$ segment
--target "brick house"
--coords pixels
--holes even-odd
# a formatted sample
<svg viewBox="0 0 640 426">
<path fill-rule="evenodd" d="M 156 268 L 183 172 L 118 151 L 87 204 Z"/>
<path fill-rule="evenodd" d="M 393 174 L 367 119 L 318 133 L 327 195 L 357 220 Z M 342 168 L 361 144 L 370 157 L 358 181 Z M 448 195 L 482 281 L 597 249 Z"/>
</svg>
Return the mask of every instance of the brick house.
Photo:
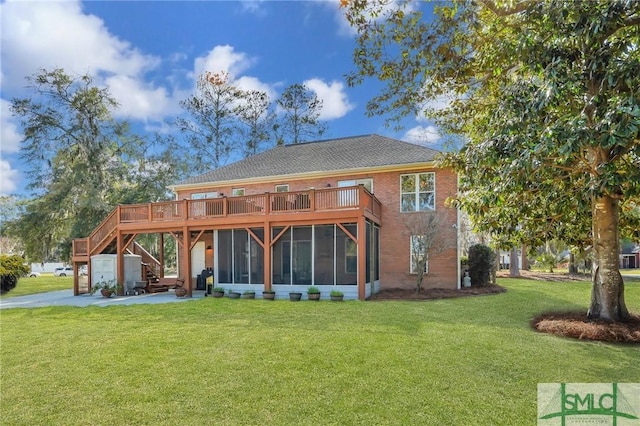
<svg viewBox="0 0 640 426">
<path fill-rule="evenodd" d="M 120 260 L 128 252 L 140 254 L 146 269 L 144 276 L 154 275 L 163 278 L 162 253 L 159 260 L 152 258 L 134 239 L 139 234 L 156 233 L 176 239 L 178 243 L 179 275 L 184 278 L 188 294 L 201 289 L 200 273 L 211 267 L 216 286 L 242 291 L 271 289 L 283 295 L 316 285 L 328 299 L 329 290 L 338 289 L 348 298 L 362 300 L 384 288 L 415 288 L 416 279 L 411 230 L 407 225 L 410 218 L 427 213 L 438 214 L 441 240 L 446 242 L 438 252 L 429 256 L 423 287 L 459 288 L 458 211 L 445 206 L 445 200 L 457 192 L 457 176 L 452 170 L 435 167 L 434 160 L 439 151 L 376 135 L 366 135 L 276 147 L 264 152 L 181 182 L 171 187 L 177 201 L 119 207 L 87 238 L 74 241 L 74 268 L 89 264 L 91 256 L 101 253 L 114 253 Z M 124 281 L 124 266 L 118 266 L 117 281 Z M 75 278 L 75 294 L 82 293 Z"/>
</svg>

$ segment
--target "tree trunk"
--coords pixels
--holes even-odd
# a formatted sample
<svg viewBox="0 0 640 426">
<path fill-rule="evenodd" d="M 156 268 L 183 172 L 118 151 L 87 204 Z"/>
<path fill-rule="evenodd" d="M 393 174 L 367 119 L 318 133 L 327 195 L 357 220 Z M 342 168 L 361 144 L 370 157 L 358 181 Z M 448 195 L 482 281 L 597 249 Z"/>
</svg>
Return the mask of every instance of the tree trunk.
<svg viewBox="0 0 640 426">
<path fill-rule="evenodd" d="M 578 268 L 575 262 L 575 256 L 574 254 L 571 250 L 569 253 L 569 266 L 568 271 L 570 275 L 577 275 L 578 273 Z"/>
<path fill-rule="evenodd" d="M 517 249 L 515 247 L 511 249 L 510 254 L 510 277 L 519 277 L 520 275 L 519 270 Z"/>
<path fill-rule="evenodd" d="M 593 225 L 593 256 L 591 304 L 587 314 L 588 318 L 615 321 L 627 320 L 631 317 L 624 301 L 624 284 L 619 269 L 619 235 L 618 231 L 619 211 L 618 201 L 610 196 L 604 196 L 593 200 L 592 215 Z"/>
<path fill-rule="evenodd" d="M 524 270 L 529 270 L 529 264 L 527 252 L 527 248 L 526 244 L 523 244 L 521 248 L 521 269 Z"/>
<path fill-rule="evenodd" d="M 497 285 L 497 273 L 500 268 L 501 259 L 500 258 L 501 253 L 500 249 L 496 249 L 496 250 L 494 254 L 494 263 L 493 267 L 491 271 L 490 279 L 492 285 Z"/>
</svg>

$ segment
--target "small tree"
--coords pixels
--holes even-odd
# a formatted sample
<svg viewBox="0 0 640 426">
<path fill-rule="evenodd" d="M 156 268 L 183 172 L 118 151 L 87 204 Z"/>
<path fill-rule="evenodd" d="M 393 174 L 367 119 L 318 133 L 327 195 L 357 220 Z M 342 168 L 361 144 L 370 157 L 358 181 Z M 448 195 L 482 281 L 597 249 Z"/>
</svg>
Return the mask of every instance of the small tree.
<svg viewBox="0 0 640 426">
<path fill-rule="evenodd" d="M 270 107 L 270 100 L 268 94 L 264 92 L 255 90 L 243 92 L 241 103 L 236 109 L 238 113 L 241 126 L 240 132 L 244 140 L 244 157 L 248 157 L 254 155 L 262 150 L 262 145 L 269 140 L 271 130 L 275 122 L 275 114 Z"/>
<path fill-rule="evenodd" d="M 216 73 L 206 72 L 198 78 L 197 87 L 197 93 L 180 102 L 181 106 L 191 117 L 178 117 L 175 122 L 180 130 L 184 134 L 191 149 L 196 158 L 208 159 L 193 166 L 200 172 L 210 168 L 217 168 L 225 163 L 236 144 L 239 132 L 238 119 L 240 112 L 238 107 L 243 95 L 242 91 L 237 87 L 233 85 L 228 73 L 224 72 Z"/>
<path fill-rule="evenodd" d="M 484 287 L 489 285 L 491 281 L 491 273 L 493 266 L 495 256 L 493 250 L 488 246 L 480 244 L 476 244 L 469 248 L 469 273 L 472 285 Z"/>
<path fill-rule="evenodd" d="M 0 294 L 4 295 L 14 288 L 17 284 L 18 278 L 26 275 L 29 271 L 29 267 L 24 264 L 24 260 L 22 257 L 15 255 L 0 255 L 0 277 L 1 281 L 0 290 Z"/>
<path fill-rule="evenodd" d="M 443 222 L 441 213 L 431 212 L 422 212 L 418 213 L 407 214 L 404 218 L 404 223 L 410 235 L 411 261 L 411 272 L 416 274 L 416 294 L 421 291 L 425 274 L 428 272 L 428 266 L 429 256 L 440 254 L 449 247 L 448 239 L 445 237 L 441 223 Z"/>
<path fill-rule="evenodd" d="M 548 252 L 544 252 L 537 257 L 538 264 L 548 270 L 549 273 L 553 273 L 555 268 L 557 264 L 557 260 L 556 256 L 552 253 Z"/>
<path fill-rule="evenodd" d="M 303 142 L 311 138 L 315 138 L 324 134 L 326 130 L 326 124 L 319 119 L 323 102 L 319 99 L 315 93 L 302 84 L 293 84 L 285 89 L 276 102 L 278 107 L 285 113 L 281 120 L 281 125 L 274 126 L 274 131 L 281 132 L 285 136 L 289 138 L 291 144 L 295 144 Z"/>
</svg>

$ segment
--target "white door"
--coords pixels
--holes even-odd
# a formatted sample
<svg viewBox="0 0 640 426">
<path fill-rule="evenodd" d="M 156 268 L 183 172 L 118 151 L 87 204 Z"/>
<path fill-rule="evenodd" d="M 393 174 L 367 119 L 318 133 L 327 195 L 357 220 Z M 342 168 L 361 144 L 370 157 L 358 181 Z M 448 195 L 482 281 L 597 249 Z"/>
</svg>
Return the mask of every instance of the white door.
<svg viewBox="0 0 640 426">
<path fill-rule="evenodd" d="M 90 259 L 91 261 L 92 285 L 96 285 L 98 283 L 103 282 L 116 281 L 116 256 L 95 256 Z"/>
<path fill-rule="evenodd" d="M 196 278 L 199 273 L 205 268 L 205 242 L 201 241 L 201 242 L 196 243 L 191 252 L 191 270 L 192 278 Z"/>
</svg>

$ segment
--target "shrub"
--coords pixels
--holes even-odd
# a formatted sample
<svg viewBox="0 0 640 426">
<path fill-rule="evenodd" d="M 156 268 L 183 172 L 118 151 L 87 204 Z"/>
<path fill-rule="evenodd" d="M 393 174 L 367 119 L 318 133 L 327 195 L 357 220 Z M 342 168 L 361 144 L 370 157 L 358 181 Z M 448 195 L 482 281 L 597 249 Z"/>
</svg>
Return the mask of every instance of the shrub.
<svg viewBox="0 0 640 426">
<path fill-rule="evenodd" d="M 495 254 L 491 248 L 485 245 L 479 244 L 469 247 L 469 275 L 471 279 L 471 284 L 474 286 L 478 286 L 483 287 L 489 285 L 491 281 L 490 278 L 494 262 L 494 258 Z"/>
<path fill-rule="evenodd" d="M 551 273 L 554 273 L 553 269 L 556 267 L 558 260 L 554 254 L 545 252 L 541 254 L 536 258 L 537 264 L 538 264 L 546 269 Z"/>
<path fill-rule="evenodd" d="M 0 295 L 4 295 L 17 286 L 18 278 L 26 275 L 30 270 L 29 266 L 25 265 L 22 257 L 15 255 L 0 255 Z"/>
<path fill-rule="evenodd" d="M 314 286 L 310 286 L 307 290 L 307 293 L 310 294 L 316 294 L 320 293 L 320 289 Z"/>
</svg>

